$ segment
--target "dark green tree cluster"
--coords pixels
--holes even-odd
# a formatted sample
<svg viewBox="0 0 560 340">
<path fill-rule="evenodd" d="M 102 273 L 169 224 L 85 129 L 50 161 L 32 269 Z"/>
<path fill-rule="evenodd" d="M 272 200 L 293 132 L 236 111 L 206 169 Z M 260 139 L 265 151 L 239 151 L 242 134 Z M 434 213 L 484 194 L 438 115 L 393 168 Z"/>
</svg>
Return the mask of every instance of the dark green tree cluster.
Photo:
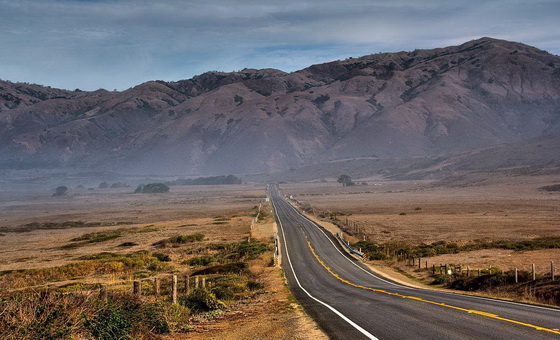
<svg viewBox="0 0 560 340">
<path fill-rule="evenodd" d="M 352 186 L 356 184 L 352 181 L 352 180 L 350 176 L 343 174 L 344 175 L 340 175 L 337 181 L 339 183 L 340 183 L 344 186 Z"/>
<path fill-rule="evenodd" d="M 223 185 L 242 184 L 242 180 L 233 175 L 226 176 L 220 176 L 202 177 L 190 179 L 179 179 L 172 181 L 164 183 L 171 186 L 180 185 Z"/>
<path fill-rule="evenodd" d="M 136 190 L 135 189 L 135 193 L 165 193 L 169 192 L 169 187 L 166 185 L 162 183 L 150 183 L 152 184 L 142 185 L 138 186 Z"/>
</svg>

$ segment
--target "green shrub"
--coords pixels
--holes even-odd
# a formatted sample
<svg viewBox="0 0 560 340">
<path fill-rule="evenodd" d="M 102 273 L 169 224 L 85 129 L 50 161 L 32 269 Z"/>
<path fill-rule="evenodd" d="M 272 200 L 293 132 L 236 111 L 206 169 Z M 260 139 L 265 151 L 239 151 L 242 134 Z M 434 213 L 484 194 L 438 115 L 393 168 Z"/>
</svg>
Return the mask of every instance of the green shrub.
<svg viewBox="0 0 560 340">
<path fill-rule="evenodd" d="M 166 254 L 158 253 L 154 253 L 151 255 L 159 260 L 159 261 L 164 262 L 170 262 L 171 260 L 170 256 Z"/>
<path fill-rule="evenodd" d="M 233 300 L 235 296 L 234 292 L 230 287 L 221 285 L 213 288 L 212 287 L 212 292 L 216 297 L 216 298 L 220 300 L 225 301 Z"/>
<path fill-rule="evenodd" d="M 252 291 L 261 290 L 264 288 L 263 284 L 260 283 L 255 281 L 250 281 L 248 282 L 247 283 L 247 288 Z"/>
<path fill-rule="evenodd" d="M 138 302 L 131 299 L 111 299 L 109 303 L 103 305 L 96 315 L 90 319 L 87 319 L 86 326 L 94 337 L 97 339 L 131 339 L 131 335 L 133 322 L 139 318 L 138 314 L 139 306 Z"/>
<path fill-rule="evenodd" d="M 161 240 L 153 244 L 153 246 L 166 247 L 164 246 L 173 245 L 177 245 L 190 243 L 203 241 L 205 236 L 204 234 L 200 233 L 193 233 L 195 234 L 183 235 L 178 235 L 167 239 Z"/>
<path fill-rule="evenodd" d="M 203 312 L 221 309 L 226 306 L 220 301 L 218 299 L 215 294 L 207 289 L 203 288 L 199 288 L 194 290 L 184 299 L 183 304 L 192 310 Z"/>
<path fill-rule="evenodd" d="M 205 255 L 203 256 L 199 256 L 188 259 L 185 263 L 191 266 L 206 266 L 212 263 L 213 262 L 215 262 L 215 258 L 212 256 Z"/>
<path fill-rule="evenodd" d="M 384 253 L 376 252 L 372 252 L 374 253 L 370 253 L 368 257 L 370 261 L 371 260 L 383 260 L 387 259 L 387 257 Z"/>
</svg>

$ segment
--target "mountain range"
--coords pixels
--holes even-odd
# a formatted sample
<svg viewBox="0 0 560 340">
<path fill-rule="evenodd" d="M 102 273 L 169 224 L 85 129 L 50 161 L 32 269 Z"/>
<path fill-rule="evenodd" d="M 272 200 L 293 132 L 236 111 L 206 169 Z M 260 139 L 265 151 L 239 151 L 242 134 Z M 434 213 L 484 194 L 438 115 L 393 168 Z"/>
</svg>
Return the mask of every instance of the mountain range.
<svg viewBox="0 0 560 340">
<path fill-rule="evenodd" d="M 57 168 L 82 169 L 133 174 L 190 175 L 299 173 L 306 178 L 335 175 L 344 169 L 362 176 L 380 174 L 424 179 L 442 171 L 508 168 L 560 168 L 558 149 L 560 142 L 560 57 L 524 44 L 482 37 L 458 46 L 408 52 L 381 53 L 320 64 L 290 73 L 274 69 L 246 69 L 236 72 L 208 72 L 187 80 L 174 81 L 150 81 L 124 91 L 72 91 L 31 84 L 0 81 L 0 169 Z M 323 170 L 331 166 L 333 174 Z"/>
</svg>

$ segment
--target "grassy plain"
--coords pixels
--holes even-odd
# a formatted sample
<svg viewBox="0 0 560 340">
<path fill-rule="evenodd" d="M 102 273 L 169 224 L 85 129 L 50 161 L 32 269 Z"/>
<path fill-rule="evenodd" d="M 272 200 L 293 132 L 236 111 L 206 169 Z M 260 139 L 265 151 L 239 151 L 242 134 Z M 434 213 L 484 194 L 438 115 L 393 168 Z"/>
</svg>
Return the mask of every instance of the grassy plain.
<svg viewBox="0 0 560 340">
<path fill-rule="evenodd" d="M 185 327 L 165 325 L 170 327 L 170 338 L 206 339 L 211 338 L 233 339 L 270 334 L 272 338 L 314 339 L 325 337 L 294 301 L 285 285 L 280 268 L 272 265 L 271 247 L 275 224 L 268 204 L 264 203 L 264 185 L 229 185 L 225 186 L 175 186 L 167 194 L 133 194 L 133 188 L 114 189 L 72 190 L 64 197 L 52 197 L 50 193 L 0 193 L 0 286 L 4 292 L 0 297 L 12 309 L 22 308 L 13 301 L 21 301 L 32 310 L 35 303 L 57 303 L 50 296 L 16 295 L 31 288 L 36 292 L 51 287 L 59 294 L 71 294 L 61 300 L 77 299 L 86 313 L 69 309 L 64 314 L 81 333 L 94 320 L 99 319 L 99 306 L 94 303 L 98 284 L 108 284 L 111 291 L 125 307 L 130 305 L 131 280 L 145 277 L 162 276 L 162 292 L 168 294 L 169 274 L 200 273 L 217 282 L 207 291 L 224 296 L 225 305 L 219 305 L 208 312 L 198 312 L 193 305 L 193 296 L 186 297 L 186 312 L 153 305 L 152 297 L 146 297 L 146 305 L 134 305 L 140 316 L 152 311 L 165 314 L 167 318 L 185 323 Z M 20 325 L 26 322 L 42 322 L 31 317 L 6 319 L 9 313 L 5 313 L 1 325 Z M 146 329 L 134 337 L 165 338 L 165 331 L 158 335 Z M 228 270 L 236 266 L 242 270 L 220 274 L 204 274 L 207 269 Z M 251 232 L 250 224 L 262 203 L 262 211 Z M 78 314 L 92 316 L 86 323 L 76 320 Z M 152 291 L 151 284 L 145 282 L 143 290 Z M 24 328 L 19 327 L 16 334 L 22 336 Z M 66 329 L 66 336 L 77 330 Z"/>
<path fill-rule="evenodd" d="M 337 213 L 340 222 L 344 223 L 346 218 L 358 224 L 370 240 L 379 244 L 390 243 L 413 245 L 443 241 L 450 243 L 467 244 L 477 241 L 509 240 L 514 241 L 530 240 L 540 237 L 560 237 L 560 193 L 538 190 L 543 186 L 557 183 L 560 179 L 556 176 L 528 176 L 524 177 L 498 177 L 484 185 L 441 186 L 431 181 L 388 181 L 380 179 L 365 179 L 366 185 L 361 185 L 361 180 L 354 186 L 344 187 L 335 182 L 325 183 L 284 184 L 280 187 L 304 206 L 313 209 L 316 214 Z M 429 262 L 465 263 L 473 267 L 486 268 L 490 265 L 507 269 L 515 267 L 525 268 L 536 262 L 538 271 L 549 271 L 551 259 L 560 265 L 560 253 L 558 249 L 551 249 L 520 252 L 492 249 L 445 255 L 441 258 L 430 258 Z"/>
</svg>

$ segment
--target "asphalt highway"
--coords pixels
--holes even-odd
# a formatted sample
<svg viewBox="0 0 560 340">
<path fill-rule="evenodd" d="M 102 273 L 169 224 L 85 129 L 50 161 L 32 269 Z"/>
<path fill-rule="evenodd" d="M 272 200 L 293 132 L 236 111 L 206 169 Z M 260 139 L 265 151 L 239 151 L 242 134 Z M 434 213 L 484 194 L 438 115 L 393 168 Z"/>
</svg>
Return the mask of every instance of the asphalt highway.
<svg viewBox="0 0 560 340">
<path fill-rule="evenodd" d="M 279 228 L 282 262 L 290 289 L 306 311 L 332 339 L 545 339 L 560 338 L 560 309 L 556 309 L 491 299 L 403 286 L 375 274 L 357 260 L 347 254 L 331 234 L 302 215 L 286 201 L 275 186 L 269 184 L 269 192 Z"/>
</svg>

